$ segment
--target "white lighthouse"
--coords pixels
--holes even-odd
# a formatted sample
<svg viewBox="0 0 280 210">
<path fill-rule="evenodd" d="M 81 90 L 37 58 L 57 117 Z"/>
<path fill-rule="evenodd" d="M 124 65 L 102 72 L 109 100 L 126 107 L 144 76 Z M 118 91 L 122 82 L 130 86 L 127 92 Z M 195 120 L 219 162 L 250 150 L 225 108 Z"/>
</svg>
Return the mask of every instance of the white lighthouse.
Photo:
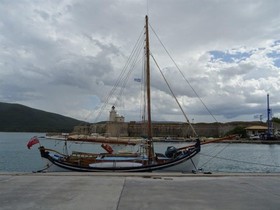
<svg viewBox="0 0 280 210">
<path fill-rule="evenodd" d="M 112 106 L 112 108 L 110 112 L 109 119 L 110 122 L 124 122 L 124 118 L 123 116 L 119 116 L 116 111 L 115 108 L 115 106 Z"/>
</svg>

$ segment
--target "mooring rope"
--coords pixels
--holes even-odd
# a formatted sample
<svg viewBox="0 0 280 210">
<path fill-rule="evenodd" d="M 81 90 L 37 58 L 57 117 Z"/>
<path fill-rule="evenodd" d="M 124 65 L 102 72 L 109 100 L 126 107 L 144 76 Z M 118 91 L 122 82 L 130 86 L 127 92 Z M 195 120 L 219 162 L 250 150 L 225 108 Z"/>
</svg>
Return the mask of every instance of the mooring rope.
<svg viewBox="0 0 280 210">
<path fill-rule="evenodd" d="M 240 160 L 235 159 L 227 158 L 220 156 L 217 155 L 213 156 L 208 154 L 200 153 L 200 155 L 207 156 L 207 157 L 211 157 L 211 159 L 210 160 L 214 159 L 215 158 L 224 160 L 237 162 L 239 163 L 243 163 L 256 165 L 263 166 L 271 167 L 280 168 L 280 165 L 276 165 L 261 163 L 252 162 L 248 161 Z M 202 165 L 203 167 L 206 163 L 210 162 L 208 161 Z M 220 151 L 219 153 L 221 153 Z"/>
<path fill-rule="evenodd" d="M 53 163 L 51 164 L 47 163 L 45 167 L 42 169 L 36 171 L 32 171 L 32 173 L 43 173 L 53 165 Z"/>
<path fill-rule="evenodd" d="M 210 155 L 208 155 L 201 153 L 200 154 L 211 157 L 207 160 L 209 161 L 207 161 L 203 164 L 200 166 L 202 167 L 209 163 L 209 162 L 215 158 L 217 158 L 220 153 L 226 149 L 226 146 L 227 148 L 229 144 L 226 144 L 217 154 L 212 156 Z"/>
</svg>

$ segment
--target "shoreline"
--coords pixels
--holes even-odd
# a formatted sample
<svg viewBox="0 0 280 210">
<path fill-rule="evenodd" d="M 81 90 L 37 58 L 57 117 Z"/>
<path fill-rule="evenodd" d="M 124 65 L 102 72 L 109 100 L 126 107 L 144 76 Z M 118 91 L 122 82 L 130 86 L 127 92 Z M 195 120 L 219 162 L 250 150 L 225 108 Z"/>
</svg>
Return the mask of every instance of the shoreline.
<svg viewBox="0 0 280 210">
<path fill-rule="evenodd" d="M 234 139 L 232 140 L 223 140 L 219 142 L 214 142 L 217 143 L 236 143 L 253 144 L 280 144 L 280 140 L 259 140 L 241 139 Z M 160 142 L 173 143 L 171 142 L 178 143 L 194 143 L 197 141 L 193 139 L 180 139 L 174 140 L 176 139 L 169 140 L 163 139 L 165 140 L 159 139 L 154 139 L 154 142 Z M 201 142 L 204 143 L 210 142 L 211 141 L 215 139 L 201 139 Z"/>
<path fill-rule="evenodd" d="M 280 144 L 280 140 L 251 140 L 246 139 L 242 140 L 225 140 L 219 143 L 237 143 L 252 144 Z"/>
<path fill-rule="evenodd" d="M 274 140 L 254 140 L 242 138 L 243 139 L 237 139 L 225 140 L 214 142 L 217 143 L 230 143 L 249 144 L 280 144 L 280 139 Z M 196 141 L 196 139 L 188 139 L 180 137 L 174 138 L 175 139 L 171 138 L 154 137 L 153 140 L 154 142 L 167 143 L 195 143 Z M 117 139 L 115 140 L 132 141 L 139 140 L 139 137 L 113 137 Z M 51 136 L 39 137 L 41 138 L 45 138 L 51 140 L 58 140 L 65 141 L 65 136 L 61 137 L 56 135 L 55 136 Z M 204 143 L 205 143 L 215 140 L 215 138 L 201 138 L 201 142 Z M 97 143 L 99 143 L 101 142 L 111 138 L 107 138 L 103 137 L 103 139 L 98 139 Z"/>
<path fill-rule="evenodd" d="M 275 176 L 280 178 L 280 172 L 266 173 L 268 172 L 222 172 L 202 173 L 204 172 L 198 173 L 194 173 L 188 172 L 190 173 L 178 172 L 73 172 L 37 172 L 39 173 L 31 172 L 18 172 L 4 171 L 0 171 L 0 177 L 3 176 L 71 176 L 75 177 L 79 176 L 110 177 L 135 177 L 148 178 L 157 179 L 165 177 L 259 177 L 264 176 L 273 177 Z"/>
</svg>

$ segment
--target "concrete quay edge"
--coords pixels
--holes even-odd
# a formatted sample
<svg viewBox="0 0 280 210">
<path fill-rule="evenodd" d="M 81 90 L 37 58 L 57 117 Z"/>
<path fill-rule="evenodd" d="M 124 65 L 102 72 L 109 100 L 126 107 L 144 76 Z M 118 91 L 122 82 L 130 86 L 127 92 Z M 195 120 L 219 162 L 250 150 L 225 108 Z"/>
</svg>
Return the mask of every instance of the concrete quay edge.
<svg viewBox="0 0 280 210">
<path fill-rule="evenodd" d="M 280 173 L 226 173 L 216 172 L 209 174 L 211 173 L 192 173 L 170 172 L 147 172 L 139 173 L 111 172 L 42 172 L 38 173 L 28 172 L 0 172 L 0 176 L 55 176 L 91 176 L 112 177 L 135 177 L 150 178 L 171 177 L 264 177 L 262 176 L 269 177 L 280 177 Z"/>
</svg>

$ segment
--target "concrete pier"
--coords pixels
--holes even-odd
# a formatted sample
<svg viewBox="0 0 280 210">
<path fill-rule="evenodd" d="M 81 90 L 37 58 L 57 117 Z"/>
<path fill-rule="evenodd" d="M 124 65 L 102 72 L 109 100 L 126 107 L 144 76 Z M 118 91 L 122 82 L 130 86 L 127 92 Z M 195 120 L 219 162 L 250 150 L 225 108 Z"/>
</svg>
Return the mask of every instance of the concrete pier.
<svg viewBox="0 0 280 210">
<path fill-rule="evenodd" d="M 280 207 L 280 174 L 211 174 L 213 175 L 199 174 L 165 173 L 95 173 L 74 173 L 0 173 L 0 210 L 30 210 L 35 209 L 60 210 L 77 209 L 81 210 L 85 209 L 98 210 L 128 210 L 149 209 L 154 210 L 173 209 L 225 210 L 240 210 L 273 209 L 278 210 Z"/>
</svg>

